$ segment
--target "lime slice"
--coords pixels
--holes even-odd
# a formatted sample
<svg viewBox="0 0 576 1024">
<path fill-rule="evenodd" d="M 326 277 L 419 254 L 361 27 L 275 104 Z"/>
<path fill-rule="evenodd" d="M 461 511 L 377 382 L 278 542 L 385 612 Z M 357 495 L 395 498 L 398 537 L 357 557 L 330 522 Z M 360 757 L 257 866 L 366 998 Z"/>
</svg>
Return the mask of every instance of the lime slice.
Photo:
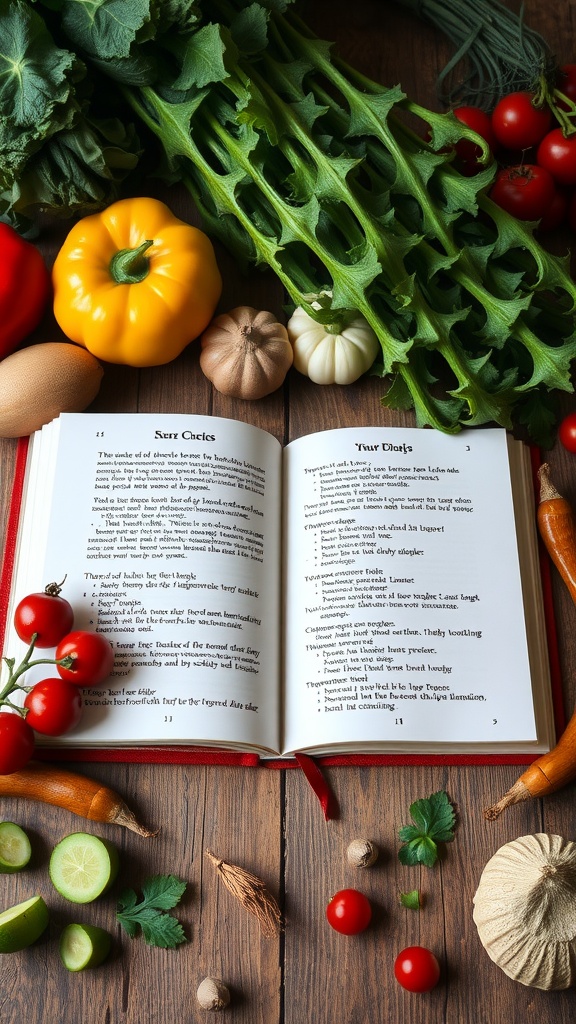
<svg viewBox="0 0 576 1024">
<path fill-rule="evenodd" d="M 96 926 L 72 923 L 65 927 L 61 935 L 59 946 L 60 956 L 65 967 L 70 971 L 77 972 L 91 967 L 95 967 L 104 961 L 110 951 L 111 943 L 111 936 L 105 929 Z"/>
<path fill-rule="evenodd" d="M 12 873 L 20 870 L 28 864 L 31 856 L 31 845 L 28 837 L 22 828 L 13 822 L 5 821 L 0 823 L 0 873 Z"/>
<path fill-rule="evenodd" d="M 108 841 L 90 834 L 79 832 L 67 836 L 61 840 L 53 850 L 49 865 L 49 872 L 53 885 L 60 894 L 73 903 L 88 903 L 93 901 L 111 886 L 118 872 L 119 860 L 116 847 Z"/>
<path fill-rule="evenodd" d="M 32 945 L 46 929 L 49 920 L 48 909 L 42 897 L 37 895 L 0 913 L 0 953 L 12 953 Z"/>
</svg>

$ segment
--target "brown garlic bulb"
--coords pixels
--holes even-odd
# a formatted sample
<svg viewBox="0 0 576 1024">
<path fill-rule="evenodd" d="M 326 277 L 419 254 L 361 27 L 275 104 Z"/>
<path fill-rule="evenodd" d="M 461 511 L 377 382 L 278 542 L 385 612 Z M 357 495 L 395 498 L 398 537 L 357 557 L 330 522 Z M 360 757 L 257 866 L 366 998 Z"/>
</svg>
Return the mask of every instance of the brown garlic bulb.
<svg viewBox="0 0 576 1024">
<path fill-rule="evenodd" d="M 539 833 L 521 837 L 502 846 L 486 864 L 475 895 L 473 916 L 480 939 L 491 959 L 511 978 L 527 986 L 547 990 L 568 988 L 576 983 L 576 844 L 556 835 Z"/>
<path fill-rule="evenodd" d="M 198 1002 L 203 1009 L 211 1011 L 220 1011 L 226 1008 L 230 1002 L 230 993 L 227 987 L 221 979 L 210 977 L 205 977 L 199 986 L 196 993 Z"/>
<path fill-rule="evenodd" d="M 231 397 L 252 400 L 261 398 L 278 389 L 282 384 L 293 361 L 293 351 L 286 327 L 278 322 L 271 312 L 257 310 L 247 306 L 240 306 L 215 318 L 201 336 L 200 366 L 206 376 L 218 391 Z"/>
</svg>

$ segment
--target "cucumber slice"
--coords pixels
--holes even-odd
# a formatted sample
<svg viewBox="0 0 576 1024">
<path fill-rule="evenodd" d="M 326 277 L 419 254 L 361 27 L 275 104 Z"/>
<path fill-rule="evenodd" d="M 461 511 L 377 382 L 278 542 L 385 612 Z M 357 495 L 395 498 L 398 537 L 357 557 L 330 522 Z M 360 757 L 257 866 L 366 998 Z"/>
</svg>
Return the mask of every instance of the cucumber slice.
<svg viewBox="0 0 576 1024">
<path fill-rule="evenodd" d="M 44 900 L 39 894 L 0 913 L 0 953 L 12 953 L 26 948 L 34 943 L 46 929 L 49 919 L 48 909 Z"/>
<path fill-rule="evenodd" d="M 9 821 L 0 822 L 0 873 L 12 873 L 23 869 L 30 860 L 32 851 L 30 841 L 27 835 L 19 825 Z"/>
<path fill-rule="evenodd" d="M 105 929 L 90 925 L 71 923 L 65 927 L 60 937 L 59 950 L 63 964 L 69 971 L 76 972 L 99 965 L 106 959 L 111 947 L 111 936 Z"/>
<path fill-rule="evenodd" d="M 87 833 L 77 832 L 64 837 L 57 845 L 52 852 L 49 865 L 50 878 L 57 891 L 64 897 L 73 903 L 89 903 L 104 893 L 112 884 L 116 877 L 119 866 L 118 852 L 115 846 L 106 840 Z"/>
</svg>

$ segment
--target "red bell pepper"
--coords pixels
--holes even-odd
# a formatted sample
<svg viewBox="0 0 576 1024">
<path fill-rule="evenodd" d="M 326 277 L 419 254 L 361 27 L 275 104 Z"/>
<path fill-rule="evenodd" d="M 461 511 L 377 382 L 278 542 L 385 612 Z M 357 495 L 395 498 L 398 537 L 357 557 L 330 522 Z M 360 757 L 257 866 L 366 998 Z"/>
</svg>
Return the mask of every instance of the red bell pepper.
<svg viewBox="0 0 576 1024">
<path fill-rule="evenodd" d="M 47 305 L 51 287 L 50 274 L 39 249 L 32 243 L 24 239 L 9 225 L 0 222 L 0 360 L 10 354 L 31 333 L 41 320 Z"/>
</svg>

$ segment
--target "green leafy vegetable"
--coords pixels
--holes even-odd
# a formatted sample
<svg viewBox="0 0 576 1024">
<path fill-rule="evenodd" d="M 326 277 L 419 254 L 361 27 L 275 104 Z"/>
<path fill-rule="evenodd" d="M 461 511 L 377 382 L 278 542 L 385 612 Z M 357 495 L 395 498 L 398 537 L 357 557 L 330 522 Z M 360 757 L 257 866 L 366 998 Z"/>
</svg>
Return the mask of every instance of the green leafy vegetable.
<svg viewBox="0 0 576 1024">
<path fill-rule="evenodd" d="M 420 911 L 422 903 L 420 891 L 418 890 L 412 890 L 408 892 L 403 892 L 399 894 L 399 898 L 400 902 L 405 908 Z"/>
<path fill-rule="evenodd" d="M 495 422 L 508 428 L 526 424 L 533 439 L 548 448 L 553 438 L 555 393 L 573 390 L 572 369 L 576 353 L 576 290 L 567 260 L 548 254 L 533 237 L 533 225 L 517 221 L 492 203 L 487 194 L 496 169 L 485 149 L 486 168 L 471 179 L 452 167 L 453 146 L 464 136 L 479 141 L 454 115 L 431 112 L 410 101 L 401 90 L 373 82 L 340 60 L 329 43 L 316 38 L 291 10 L 291 0 L 138 0 L 117 25 L 118 0 L 99 0 L 95 17 L 80 0 L 38 0 L 33 4 L 0 0 L 0 12 L 18 39 L 12 20 L 41 11 L 48 31 L 77 55 L 83 76 L 58 111 L 75 101 L 84 120 L 67 127 L 74 132 L 107 103 L 126 126 L 135 115 L 141 131 L 157 138 L 158 172 L 169 182 L 180 181 L 189 189 L 209 234 L 221 240 L 243 265 L 271 268 L 283 284 L 292 307 L 300 305 L 315 319 L 338 329 L 360 312 L 380 338 L 381 357 L 372 371 L 387 379 L 383 403 L 394 408 L 414 409 L 417 424 L 449 432 Z M 39 204 L 48 209 L 51 188 L 58 210 L 66 203 L 53 161 L 42 157 L 49 135 L 32 161 L 24 137 L 25 163 L 4 184 L 0 165 L 0 214 L 33 214 Z M 135 152 L 134 140 L 129 136 L 114 150 L 100 144 L 101 157 L 80 165 L 85 148 L 76 146 L 65 178 L 74 210 L 101 202 L 127 171 L 120 154 Z M 38 159 L 47 170 L 38 183 L 33 167 Z M 74 86 L 73 64 L 63 80 Z M 321 293 L 332 296 L 329 303 L 314 302 Z M 0 40 L 6 38 L 0 17 Z"/>
<path fill-rule="evenodd" d="M 157 875 L 146 880 L 142 885 L 142 898 L 139 902 L 135 891 L 131 889 L 124 890 L 118 901 L 117 919 L 131 937 L 136 937 L 140 928 L 146 944 L 163 948 L 173 948 L 187 940 L 182 927 L 177 918 L 165 912 L 178 904 L 186 888 L 187 883 L 180 880 L 173 875 Z"/>
<path fill-rule="evenodd" d="M 402 826 L 398 834 L 403 844 L 399 851 L 399 860 L 406 865 L 413 865 L 421 863 L 429 867 L 434 865 L 438 856 L 438 843 L 450 842 L 454 839 L 455 817 L 454 809 L 445 791 L 439 791 L 424 799 L 417 800 L 410 805 L 410 811 L 414 824 Z"/>
</svg>

